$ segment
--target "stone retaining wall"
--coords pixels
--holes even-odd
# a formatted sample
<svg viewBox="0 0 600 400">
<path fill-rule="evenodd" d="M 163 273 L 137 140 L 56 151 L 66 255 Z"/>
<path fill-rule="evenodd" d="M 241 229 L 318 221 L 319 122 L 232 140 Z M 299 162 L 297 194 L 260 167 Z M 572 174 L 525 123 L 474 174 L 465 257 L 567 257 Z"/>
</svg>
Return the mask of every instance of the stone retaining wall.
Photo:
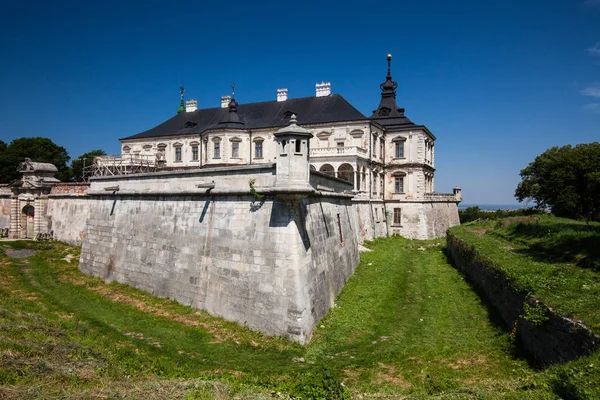
<svg viewBox="0 0 600 400">
<path fill-rule="evenodd" d="M 487 300 L 499 314 L 506 325 L 510 330 L 516 328 L 516 337 L 526 351 L 531 354 L 537 363 L 544 366 L 555 363 L 572 360 L 592 352 L 600 343 L 600 338 L 592 333 L 585 325 L 562 316 L 536 299 L 531 294 L 513 289 L 505 274 L 496 267 L 493 261 L 483 256 L 472 246 L 448 232 L 447 239 L 447 247 L 456 267 L 465 274 L 480 295 Z M 525 303 L 531 308 L 536 309 L 536 315 L 541 316 L 544 321 L 534 321 L 526 316 Z"/>
</svg>

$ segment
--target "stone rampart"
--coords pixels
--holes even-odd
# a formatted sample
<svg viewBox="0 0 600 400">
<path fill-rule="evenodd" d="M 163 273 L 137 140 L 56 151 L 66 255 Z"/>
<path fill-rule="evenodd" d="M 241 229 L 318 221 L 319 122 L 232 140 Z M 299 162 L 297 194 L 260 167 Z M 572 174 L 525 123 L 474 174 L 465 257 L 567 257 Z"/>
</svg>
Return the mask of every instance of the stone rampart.
<svg viewBox="0 0 600 400">
<path fill-rule="evenodd" d="M 435 200 L 413 202 L 409 201 L 397 202 L 386 202 L 386 208 L 390 225 L 389 230 L 389 235 L 398 235 L 412 239 L 431 239 L 444 237 L 449 228 L 460 224 L 458 210 L 457 202 L 452 199 L 435 201 Z M 401 215 L 401 224 L 394 223 L 394 209 L 399 207 Z"/>
<path fill-rule="evenodd" d="M 530 294 L 526 292 L 515 290 L 511 285 L 505 274 L 495 267 L 493 262 L 480 254 L 475 248 L 448 232 L 447 241 L 447 247 L 456 267 L 467 276 L 475 288 L 499 314 L 506 325 L 510 330 L 516 328 L 516 335 L 525 350 L 531 354 L 537 363 L 544 365 L 571 360 L 590 353 L 600 344 L 600 337 L 596 336 L 584 325 L 562 316 L 536 299 Z M 536 309 L 544 321 L 531 321 L 526 317 L 525 304 L 530 308 Z"/>
<path fill-rule="evenodd" d="M 316 324 L 325 314 L 359 262 L 357 237 L 352 219 L 351 196 L 313 191 L 309 193 L 280 192 L 273 187 L 274 166 L 243 167 L 92 179 L 90 191 L 89 211 L 79 267 L 84 272 L 131 285 L 159 296 L 166 297 L 273 335 L 284 335 L 302 343 L 308 341 Z M 254 187 L 260 199 L 252 193 L 248 181 L 254 180 Z"/>
</svg>

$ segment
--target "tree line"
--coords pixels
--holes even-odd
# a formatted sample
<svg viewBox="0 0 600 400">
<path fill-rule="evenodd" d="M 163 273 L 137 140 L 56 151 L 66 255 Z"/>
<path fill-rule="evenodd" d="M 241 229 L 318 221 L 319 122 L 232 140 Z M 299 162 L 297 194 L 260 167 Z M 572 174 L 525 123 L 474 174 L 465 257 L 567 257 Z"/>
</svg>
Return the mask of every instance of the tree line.
<svg viewBox="0 0 600 400">
<path fill-rule="evenodd" d="M 84 181 L 84 166 L 91 165 L 95 156 L 107 155 L 104 151 L 99 149 L 88 152 L 81 155 L 68 164 L 71 158 L 64 147 L 56 145 L 51 139 L 42 137 L 28 137 L 15 139 L 7 145 L 4 141 L 0 140 L 0 183 L 9 183 L 19 178 L 21 174 L 16 170 L 25 157 L 37 162 L 50 163 L 55 165 L 58 170 L 56 178 L 62 181 Z"/>
<path fill-rule="evenodd" d="M 548 209 L 557 216 L 590 221 L 600 221 L 600 142 L 595 142 L 587 144 L 569 145 L 561 147 L 555 146 L 545 151 L 526 167 L 520 171 L 521 181 L 516 188 L 515 196 L 518 201 L 533 200 L 537 209 Z"/>
</svg>

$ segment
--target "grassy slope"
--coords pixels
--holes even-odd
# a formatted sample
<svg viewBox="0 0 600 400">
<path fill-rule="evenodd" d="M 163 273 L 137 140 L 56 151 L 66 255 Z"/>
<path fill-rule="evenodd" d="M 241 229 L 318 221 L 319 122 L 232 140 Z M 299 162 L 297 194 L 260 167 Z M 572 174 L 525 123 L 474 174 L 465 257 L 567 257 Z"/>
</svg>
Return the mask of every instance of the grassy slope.
<svg viewBox="0 0 600 400">
<path fill-rule="evenodd" d="M 517 222 L 510 224 L 499 222 L 488 222 L 477 224 L 469 224 L 454 228 L 452 232 L 475 247 L 483 254 L 496 262 L 513 282 L 515 286 L 531 291 L 548 305 L 569 316 L 581 320 L 596 333 L 600 333 L 600 224 L 596 223 L 587 224 L 582 222 L 548 216 L 540 216 L 529 222 Z"/>
<path fill-rule="evenodd" d="M 529 291 L 558 312 L 571 318 L 582 321 L 597 334 L 600 334 L 600 224 L 580 222 L 546 215 L 527 220 L 484 221 L 452 228 L 452 233 L 458 236 L 477 249 L 479 253 L 492 260 L 509 278 L 513 286 Z M 564 398 L 600 398 L 600 349 L 591 355 L 572 362 L 551 367 L 546 372 L 554 390 Z"/>
<path fill-rule="evenodd" d="M 283 339 L 267 338 L 258 333 L 163 299 L 158 299 L 118 283 L 106 284 L 97 279 L 83 275 L 76 269 L 77 249 L 59 243 L 11 242 L 12 246 L 29 246 L 48 250 L 24 260 L 9 259 L 0 252 L 0 394 L 10 398 L 74 398 L 100 396 L 118 396 L 132 398 L 208 398 L 215 397 L 264 398 L 274 391 L 299 392 L 293 382 L 316 376 L 326 368 L 337 378 L 344 381 L 349 393 L 366 397 L 386 395 L 420 398 L 553 398 L 546 372 L 533 371 L 524 360 L 514 357 L 508 334 L 493 324 L 485 308 L 456 271 L 448 264 L 442 251 L 442 240 L 422 242 L 391 238 L 370 244 L 376 251 L 363 254 L 361 264 L 306 348 Z M 76 256 L 71 263 L 60 260 L 68 254 Z"/>
</svg>

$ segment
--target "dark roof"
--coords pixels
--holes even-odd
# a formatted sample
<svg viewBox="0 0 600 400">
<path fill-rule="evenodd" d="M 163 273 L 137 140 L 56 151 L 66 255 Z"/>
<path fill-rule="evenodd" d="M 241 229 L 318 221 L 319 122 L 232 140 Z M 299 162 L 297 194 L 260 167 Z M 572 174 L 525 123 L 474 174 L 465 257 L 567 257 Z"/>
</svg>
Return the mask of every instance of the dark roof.
<svg viewBox="0 0 600 400">
<path fill-rule="evenodd" d="M 386 81 L 380 85 L 381 93 L 381 100 L 377 109 L 373 111 L 370 119 L 376 121 L 391 131 L 398 129 L 416 127 L 414 123 L 404 115 L 404 108 L 398 108 L 396 101 L 396 90 L 398 86 L 397 82 L 393 81 L 391 73 L 391 54 L 387 56 L 388 66 Z"/>
<path fill-rule="evenodd" d="M 297 98 L 280 102 L 276 101 L 262 102 L 237 105 L 237 112 L 243 124 L 237 128 L 250 129 L 281 127 L 289 125 L 289 117 L 293 114 L 297 115 L 298 124 L 303 125 L 346 121 L 367 120 L 365 116 L 344 99 L 341 95 L 335 94 L 329 96 Z M 226 108 L 208 108 L 188 113 L 183 112 L 151 129 L 122 139 L 138 139 L 174 135 L 199 134 L 209 129 L 217 129 L 229 127 L 229 124 L 223 124 L 224 120 L 228 122 L 230 110 Z"/>
</svg>

